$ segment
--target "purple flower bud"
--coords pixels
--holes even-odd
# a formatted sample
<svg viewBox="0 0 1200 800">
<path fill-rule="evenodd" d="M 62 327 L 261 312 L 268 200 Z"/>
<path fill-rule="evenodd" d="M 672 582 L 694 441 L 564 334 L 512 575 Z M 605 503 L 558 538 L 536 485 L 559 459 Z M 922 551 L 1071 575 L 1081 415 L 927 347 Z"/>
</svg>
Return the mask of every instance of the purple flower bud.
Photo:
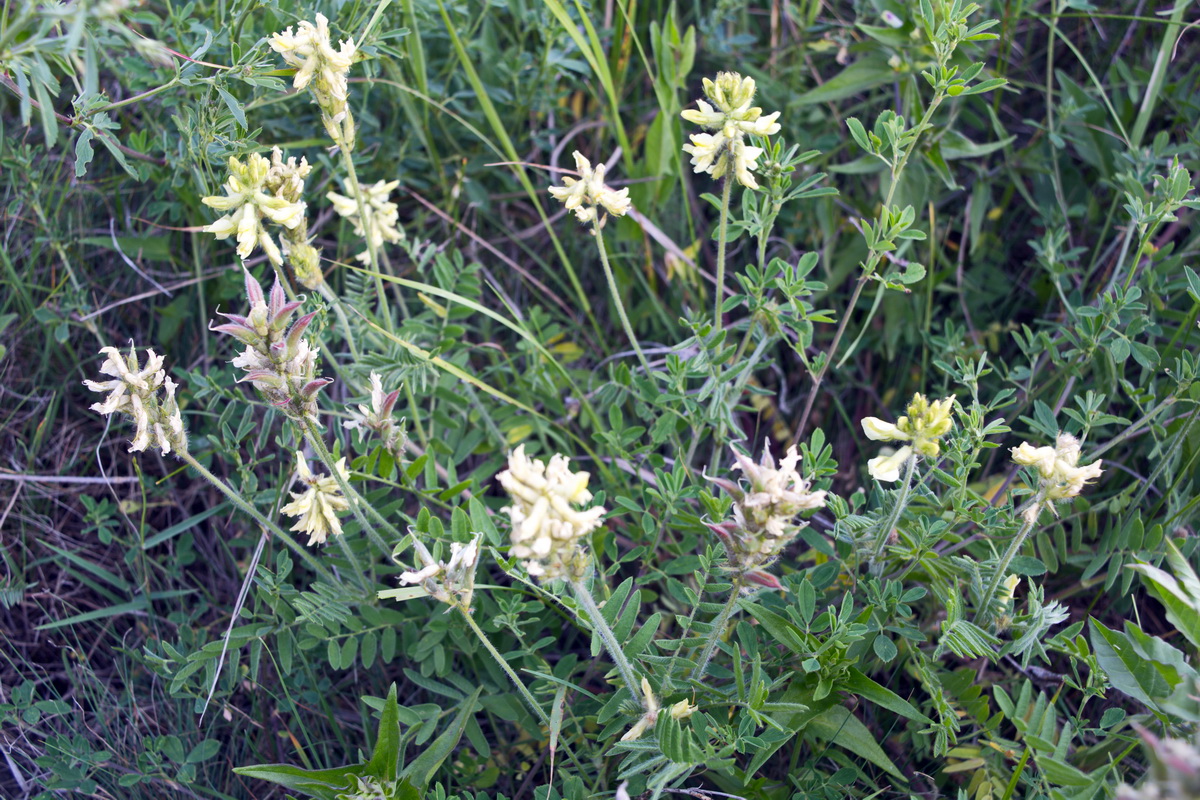
<svg viewBox="0 0 1200 800">
<path fill-rule="evenodd" d="M 265 297 L 262 288 L 245 267 L 243 267 L 244 275 L 246 296 L 251 307 L 257 303 L 265 303 Z"/>
<path fill-rule="evenodd" d="M 785 590 L 785 588 L 778 578 L 772 574 L 761 569 L 753 569 L 744 573 L 744 577 L 749 581 L 757 585 L 776 590 Z"/>
<path fill-rule="evenodd" d="M 306 400 L 310 400 L 321 390 L 326 386 L 333 383 L 333 379 L 329 378 L 321 378 L 310 381 L 301 388 L 300 393 Z"/>
</svg>

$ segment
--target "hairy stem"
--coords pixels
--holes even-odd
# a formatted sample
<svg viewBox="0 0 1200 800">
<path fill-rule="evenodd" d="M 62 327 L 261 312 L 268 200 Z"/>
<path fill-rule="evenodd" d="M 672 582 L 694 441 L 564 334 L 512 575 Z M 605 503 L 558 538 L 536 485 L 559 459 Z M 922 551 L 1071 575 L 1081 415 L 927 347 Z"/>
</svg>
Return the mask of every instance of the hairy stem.
<svg viewBox="0 0 1200 800">
<path fill-rule="evenodd" d="M 913 453 L 906 461 L 902 482 L 893 507 L 884 521 L 877 537 L 874 554 L 871 561 L 871 571 L 877 574 L 882 571 L 882 558 L 891 532 L 895 527 L 908 503 L 909 494 L 917 460 L 917 456 Z"/>
<path fill-rule="evenodd" d="M 634 670 L 610 627 L 604 619 L 600 609 L 590 591 L 582 579 L 571 579 L 570 583 L 586 617 L 600 637 L 630 693 L 642 706 L 644 710 L 649 710 L 646 706 L 646 702 L 638 688 L 639 684 L 636 678 Z"/>
<path fill-rule="evenodd" d="M 718 331 L 722 328 L 722 308 L 724 297 L 726 262 L 726 250 L 728 234 L 728 221 L 733 179 L 732 175 L 725 175 L 722 191 L 718 236 L 717 270 L 716 274 L 713 330 Z"/>
<path fill-rule="evenodd" d="M 741 582 L 735 578 L 729 598 L 718 615 L 713 621 L 703 650 L 691 674 L 690 679 L 695 681 L 702 680 L 707 665 L 715 653 L 722 634 L 736 609 L 741 589 Z"/>
<path fill-rule="evenodd" d="M 528 707 L 542 724 L 549 728 L 551 723 L 549 718 L 509 663 L 490 641 L 486 634 L 473 618 L 468 607 L 459 602 L 454 606 L 460 613 L 466 623 L 496 662 L 500 666 L 523 699 Z M 580 773 L 584 774 L 584 769 L 570 748 L 564 743 L 563 748 Z"/>
<path fill-rule="evenodd" d="M 1020 550 L 1035 524 L 1045 501 L 1045 491 L 1039 491 L 1029 508 L 1023 513 L 1023 523 L 998 563 L 986 590 L 982 597 L 976 614 L 978 623 L 986 622 L 991 616 L 991 605 L 1000 584 L 1003 579 L 1012 560 Z"/>
<path fill-rule="evenodd" d="M 598 212 L 593 221 L 593 232 L 606 278 L 624 330 L 645 372 L 649 375 L 651 370 L 648 362 L 641 348 L 638 340 L 632 328 L 621 298 L 607 254 L 604 242 Z"/>
</svg>

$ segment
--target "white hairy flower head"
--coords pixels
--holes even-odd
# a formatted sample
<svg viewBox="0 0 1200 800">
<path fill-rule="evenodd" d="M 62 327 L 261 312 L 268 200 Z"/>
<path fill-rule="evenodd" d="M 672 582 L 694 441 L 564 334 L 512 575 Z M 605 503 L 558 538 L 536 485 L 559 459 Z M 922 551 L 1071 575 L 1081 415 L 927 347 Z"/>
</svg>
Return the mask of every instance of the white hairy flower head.
<svg viewBox="0 0 1200 800">
<path fill-rule="evenodd" d="M 451 543 L 451 556 L 449 561 L 438 561 L 414 535 L 412 541 L 420 563 L 419 567 L 401 574 L 400 583 L 406 585 L 418 585 L 430 596 L 448 605 L 460 604 L 469 610 L 473 593 L 475 574 L 479 556 L 479 543 L 482 535 L 477 533 L 470 542 L 465 544 L 457 542 Z"/>
<path fill-rule="evenodd" d="M 91 391 L 108 393 L 106 400 L 91 405 L 90 409 L 106 416 L 117 413 L 131 417 L 135 424 L 135 435 L 129 448 L 130 452 L 143 451 L 152 446 L 159 448 L 164 456 L 175 450 L 178 454 L 187 452 L 188 445 L 181 414 L 175 395 L 177 384 L 163 371 L 163 358 L 148 348 L 145 367 L 141 366 L 135 348 L 131 347 L 127 356 L 114 347 L 104 347 L 99 352 L 107 357 L 99 371 L 113 379 L 105 381 L 84 380 L 84 385 Z"/>
<path fill-rule="evenodd" d="M 627 187 L 616 191 L 604 184 L 605 166 L 602 162 L 593 168 L 589 160 L 576 150 L 573 154 L 579 178 L 567 176 L 562 179 L 563 186 L 549 186 L 549 193 L 556 199 L 564 203 L 566 209 L 575 213 L 580 222 L 593 222 L 601 212 L 617 217 L 624 216 L 631 206 Z"/>
<path fill-rule="evenodd" d="M 588 559 L 582 545 L 586 536 L 600 526 L 605 509 L 599 506 L 581 510 L 575 507 L 591 501 L 592 495 L 587 486 L 590 476 L 588 472 L 572 472 L 569 468 L 569 458 L 560 454 L 554 455 L 548 463 L 527 457 L 523 443 L 509 454 L 508 469 L 496 476 L 513 501 L 505 510 L 511 519 L 511 555 L 523 559 L 529 573 L 544 582 L 567 578 L 581 578 Z"/>
<path fill-rule="evenodd" d="M 735 449 L 733 468 L 740 471 L 749 484 L 748 488 L 725 478 L 708 477 L 709 481 L 720 487 L 734 499 L 733 521 L 707 525 L 717 535 L 727 552 L 730 569 L 759 585 L 771 588 L 783 588 L 778 579 L 765 570 L 807 523 L 797 523 L 796 518 L 801 512 L 825 506 L 827 491 L 812 491 L 811 483 L 803 478 L 796 469 L 801 457 L 793 444 L 777 466 L 768 445 L 764 444 L 763 455 L 758 462 Z"/>
<path fill-rule="evenodd" d="M 347 194 L 330 191 L 326 196 L 338 214 L 352 222 L 356 234 L 367 240 L 369 248 L 355 256 L 361 263 L 369 263 L 371 247 L 377 251 L 386 243 L 397 243 L 405 240 L 405 234 L 398 224 L 399 214 L 397 205 L 389 200 L 390 193 L 399 186 L 399 181 L 380 181 L 370 186 L 359 185 L 359 194 L 355 193 L 354 186 L 347 180 L 342 182 Z M 359 213 L 358 198 L 360 194 L 366 218 L 365 224 Z"/>
<path fill-rule="evenodd" d="M 1075 437 L 1065 433 L 1059 433 L 1054 447 L 1034 447 L 1027 442 L 1011 449 L 1013 461 L 1019 465 L 1032 468 L 1039 475 L 1039 490 L 1048 501 L 1060 501 L 1078 496 L 1084 487 L 1101 476 L 1103 471 L 1099 460 L 1085 466 L 1077 465 L 1081 455 L 1080 444 Z"/>
<path fill-rule="evenodd" d="M 279 53 L 287 64 L 297 69 L 292 86 L 298 91 L 308 88 L 322 112 L 322 118 L 328 132 L 335 142 L 349 150 L 353 145 L 353 128 L 345 125 L 351 119 L 348 110 L 348 73 L 355 60 L 357 49 L 353 40 L 340 40 L 337 49 L 333 47 L 328 19 L 318 12 L 315 25 L 307 21 L 299 21 L 295 33 L 290 25 L 284 32 L 273 34 L 269 43 L 272 49 Z"/>
<path fill-rule="evenodd" d="M 342 535 L 342 527 L 337 512 L 349 510 L 349 502 L 342 494 L 336 478 L 331 475 L 313 475 L 302 452 L 296 451 L 297 466 L 295 479 L 307 487 L 302 493 L 290 493 L 293 501 L 279 509 L 285 515 L 300 518 L 290 530 L 309 534 L 308 545 L 324 543 L 330 535 Z M 349 479 L 349 472 L 345 465 L 345 457 L 333 465 L 344 481 Z"/>
</svg>

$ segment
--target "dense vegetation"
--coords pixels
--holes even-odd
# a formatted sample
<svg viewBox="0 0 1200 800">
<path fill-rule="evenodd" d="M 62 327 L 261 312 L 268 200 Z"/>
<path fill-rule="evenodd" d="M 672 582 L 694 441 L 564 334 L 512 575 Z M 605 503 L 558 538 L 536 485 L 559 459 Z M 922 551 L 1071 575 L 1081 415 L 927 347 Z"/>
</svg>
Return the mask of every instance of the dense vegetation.
<svg viewBox="0 0 1200 800">
<path fill-rule="evenodd" d="M 936 798 L 1200 797 L 1200 756 L 1190 743 L 1200 718 L 1200 580 L 1196 575 L 1200 280 L 1195 271 L 1200 72 L 1191 4 L 925 0 L 484 3 L 408 0 L 47 3 L 0 5 L 0 454 L 0 797 L 429 798 Z"/>
</svg>

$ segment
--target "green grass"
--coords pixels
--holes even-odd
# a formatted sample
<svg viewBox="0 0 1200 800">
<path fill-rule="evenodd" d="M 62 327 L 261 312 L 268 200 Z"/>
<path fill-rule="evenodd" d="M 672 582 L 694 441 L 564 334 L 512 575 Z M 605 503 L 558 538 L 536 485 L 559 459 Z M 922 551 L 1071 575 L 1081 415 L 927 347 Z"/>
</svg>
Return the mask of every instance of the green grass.
<svg viewBox="0 0 1200 800">
<path fill-rule="evenodd" d="M 953 63 L 1008 85 L 939 102 L 897 179 L 850 134 L 890 109 L 915 125 L 930 107 L 932 47 L 913 32 L 916 9 L 900 3 L 447 3 L 440 0 L 304 5 L 201 0 L 119 11 L 13 3 L 0 9 L 0 689 L 0 797 L 285 797 L 283 789 L 232 770 L 269 762 L 325 770 L 358 763 L 372 753 L 388 687 L 397 686 L 400 762 L 429 777 L 423 797 L 609 797 L 629 778 L 632 797 L 663 784 L 764 799 L 880 796 L 1103 797 L 1148 766 L 1134 724 L 1183 739 L 1198 717 L 1187 691 L 1197 647 L 1133 566 L 1146 562 L 1178 575 L 1167 540 L 1195 566 L 1199 287 L 1194 207 L 1156 216 L 1167 193 L 1154 182 L 1178 157 L 1188 189 L 1197 166 L 1198 79 L 1186 2 L 1172 8 L 989 1 L 971 20 L 998 19 L 997 40 L 963 44 Z M 473 616 L 551 720 L 534 714 L 468 624 L 430 600 L 376 601 L 414 558 L 404 538 L 371 539 L 347 513 L 345 544 L 312 551 L 331 578 L 321 578 L 178 460 L 128 452 L 129 423 L 89 412 L 100 346 L 134 343 L 166 354 L 198 460 L 283 527 L 299 431 L 237 377 L 230 340 L 207 331 L 217 311 L 245 312 L 234 247 L 199 230 L 217 216 L 199 198 L 218 193 L 228 159 L 275 146 L 309 159 L 308 224 L 345 321 L 316 293 L 304 297 L 330 386 L 322 400 L 323 441 L 354 464 L 354 487 L 397 529 L 443 545 L 485 534 Z M 494 478 L 519 442 L 540 455 L 569 454 L 611 515 L 591 543 L 600 572 L 593 589 L 621 643 L 647 636 L 633 662 L 664 702 L 699 701 L 694 717 L 662 723 L 634 746 L 616 743 L 639 713 L 568 592 L 541 588 L 507 557 L 507 500 Z M 717 540 L 704 524 L 728 518 L 730 501 L 704 477 L 731 477 L 730 441 L 757 456 L 765 439 L 777 454 L 797 440 L 805 476 L 834 497 L 771 570 L 787 588 L 740 604 L 704 683 L 686 679 L 730 593 Z M 395 180 L 405 243 L 385 249 L 378 271 L 360 267 L 361 241 L 324 198 L 345 176 L 308 94 L 296 93 L 265 37 L 320 10 L 362 49 L 350 81 L 359 181 Z M 781 111 L 781 139 L 806 154 L 790 174 L 803 193 L 769 213 L 766 196 L 732 188 L 724 321 L 712 328 L 721 188 L 678 150 L 695 128 L 678 117 L 720 69 L 754 76 L 763 109 Z M 1047 651 L 1000 655 L 978 597 L 1017 528 L 1028 477 L 1012 468 L 1008 447 L 1051 444 L 1060 429 L 1084 438 L 1084 462 L 1104 458 L 1104 477 L 1077 499 L 1041 516 L 1014 562 L 1034 618 L 1056 599 L 1068 615 L 1037 638 Z M 934 472 L 924 461 L 908 495 L 868 478 L 862 417 L 898 418 L 914 393 L 957 397 L 964 410 Z M 654 375 L 635 358 L 591 234 L 546 193 L 579 150 L 630 191 L 637 214 L 604 225 L 614 285 Z M 371 370 L 396 388 L 411 445 L 402 464 L 341 426 L 367 394 Z M 861 236 L 884 202 L 913 209 L 914 238 L 871 250 Z M 1140 645 L 1163 679 L 1126 667 L 1097 624 L 1126 637 L 1125 621 L 1162 642 Z M 896 526 L 877 582 L 862 555 Z M 865 279 L 863 262 L 892 285 Z"/>
</svg>

